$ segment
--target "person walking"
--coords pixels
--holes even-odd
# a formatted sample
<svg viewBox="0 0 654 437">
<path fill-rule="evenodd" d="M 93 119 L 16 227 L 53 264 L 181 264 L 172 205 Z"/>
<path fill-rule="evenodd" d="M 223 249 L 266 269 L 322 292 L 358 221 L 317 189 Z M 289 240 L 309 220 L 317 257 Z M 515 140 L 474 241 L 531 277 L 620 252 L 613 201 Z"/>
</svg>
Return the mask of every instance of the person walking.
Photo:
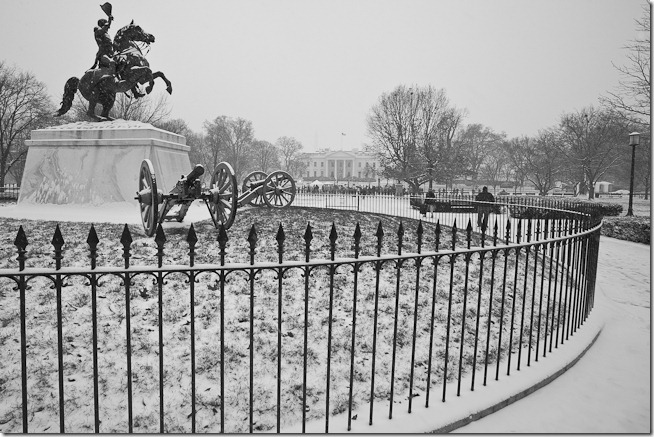
<svg viewBox="0 0 654 437">
<path fill-rule="evenodd" d="M 436 203 L 435 194 L 433 190 L 431 189 L 430 188 L 426 194 L 425 202 L 424 203 L 426 207 L 425 216 L 427 211 L 429 212 L 431 217 L 433 217 L 433 215 L 435 208 Z"/>
<path fill-rule="evenodd" d="M 487 186 L 483 186 L 482 191 L 476 195 L 475 200 L 480 203 L 477 206 L 478 211 L 477 226 L 484 231 L 487 229 L 488 220 L 489 216 L 492 211 L 493 207 L 492 203 L 494 203 L 495 199 L 493 195 L 489 192 Z"/>
</svg>

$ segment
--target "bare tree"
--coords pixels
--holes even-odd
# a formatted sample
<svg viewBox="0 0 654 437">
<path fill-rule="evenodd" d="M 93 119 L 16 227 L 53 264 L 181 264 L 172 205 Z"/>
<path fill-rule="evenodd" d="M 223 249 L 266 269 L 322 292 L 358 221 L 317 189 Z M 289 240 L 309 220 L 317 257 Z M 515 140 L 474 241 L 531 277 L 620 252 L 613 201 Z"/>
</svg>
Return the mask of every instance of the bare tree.
<svg viewBox="0 0 654 437">
<path fill-rule="evenodd" d="M 152 123 L 156 127 L 163 130 L 174 133 L 179 135 L 186 136 L 191 132 L 191 130 L 185 120 L 177 118 L 179 119 L 168 119 Z"/>
<path fill-rule="evenodd" d="M 464 127 L 461 131 L 459 137 L 464 154 L 465 152 L 468 173 L 472 176 L 473 182 L 477 185 L 480 172 L 482 166 L 488 158 L 489 154 L 501 144 L 505 138 L 505 134 L 499 134 L 495 132 L 490 128 L 479 124 L 471 124 Z"/>
<path fill-rule="evenodd" d="M 559 146 L 559 150 L 566 159 L 568 164 L 577 176 L 577 181 L 581 187 L 580 193 L 587 192 L 590 200 L 594 197 L 594 184 L 599 181 L 606 171 L 619 164 L 621 155 L 620 146 L 624 141 L 624 132 L 626 127 L 623 121 L 617 118 L 614 111 L 604 110 L 598 110 L 592 107 L 587 107 L 575 113 L 564 114 L 559 124 L 559 130 L 562 140 Z"/>
<path fill-rule="evenodd" d="M 463 112 L 451 107 L 443 90 L 437 90 L 432 87 L 411 87 L 399 86 L 390 93 L 383 94 L 376 105 L 372 106 L 368 119 L 368 134 L 372 141 L 367 149 L 376 155 L 381 165 L 381 173 L 387 177 L 405 181 L 410 184 L 414 191 L 423 183 L 437 177 L 449 177 L 445 174 L 451 170 L 451 164 L 456 161 L 454 150 L 456 145 L 454 139 L 458 127 L 463 117 Z"/>
<path fill-rule="evenodd" d="M 525 179 L 533 183 L 541 196 L 547 195 L 548 192 L 554 188 L 556 183 L 561 177 L 563 173 L 564 161 L 559 151 L 560 145 L 560 139 L 558 134 L 554 129 L 549 129 L 540 132 L 536 138 L 528 142 L 523 157 Z"/>
<path fill-rule="evenodd" d="M 607 92 L 608 95 L 600 98 L 601 103 L 609 108 L 616 110 L 628 117 L 632 122 L 643 123 L 648 123 L 650 119 L 651 95 L 650 68 L 651 41 L 650 34 L 650 2 L 643 4 L 643 13 L 641 19 L 635 20 L 638 37 L 622 47 L 628 51 L 626 65 L 620 66 L 613 64 L 622 77 L 615 92 Z"/>
<path fill-rule="evenodd" d="M 276 148 L 280 151 L 283 162 L 284 170 L 292 174 L 293 172 L 297 170 L 297 165 L 296 161 L 299 153 L 303 149 L 303 145 L 299 141 L 292 137 L 283 136 L 283 137 L 278 138 L 275 144 Z"/>
<path fill-rule="evenodd" d="M 0 62 L 0 187 L 4 186 L 6 176 L 14 166 L 22 166 L 27 152 L 24 142 L 29 136 L 31 130 L 41 128 L 53 124 L 53 117 L 54 107 L 46 91 L 45 85 L 37 80 L 31 73 L 18 71 L 14 68 L 6 66 L 4 62 Z M 12 173 L 19 181 L 23 171 L 17 168 Z"/>
<path fill-rule="evenodd" d="M 240 181 L 252 166 L 252 155 L 253 129 L 251 122 L 240 118 L 230 118 L 226 116 L 221 116 L 212 121 L 205 122 L 204 127 L 206 132 L 205 143 L 208 148 L 211 164 L 214 169 L 220 161 L 227 161 L 233 168 L 238 181 Z"/>
<path fill-rule="evenodd" d="M 270 142 L 262 140 L 253 141 L 252 150 L 253 148 L 253 166 L 255 170 L 262 171 L 265 173 L 269 173 L 280 168 L 280 152 L 278 148 Z"/>
<path fill-rule="evenodd" d="M 512 139 L 503 143 L 503 146 L 507 160 L 510 165 L 506 167 L 507 180 L 513 181 L 514 193 L 516 193 L 518 187 L 523 187 L 525 182 L 528 171 L 528 154 L 533 147 L 532 139 L 526 136 Z"/>
<path fill-rule="evenodd" d="M 508 165 L 508 161 L 505 155 L 505 150 L 500 143 L 492 146 L 486 158 L 480 168 L 480 179 L 484 180 L 489 185 L 493 187 L 493 191 L 496 192 L 496 187 L 505 179 L 506 169 Z"/>
<path fill-rule="evenodd" d="M 646 199 L 648 198 L 651 179 L 651 149 L 650 145 L 651 135 L 651 24 L 651 12 L 652 3 L 643 4 L 643 12 L 640 19 L 635 20 L 638 37 L 626 44 L 623 48 L 628 51 L 626 65 L 620 66 L 613 64 L 620 74 L 621 78 L 615 92 L 607 92 L 608 95 L 600 98 L 601 104 L 621 115 L 629 122 L 633 124 L 633 129 L 641 133 L 641 146 L 636 149 L 637 157 L 635 168 L 635 178 L 644 186 Z M 629 178 L 631 164 L 629 159 L 625 159 L 623 163 L 625 178 Z"/>
</svg>

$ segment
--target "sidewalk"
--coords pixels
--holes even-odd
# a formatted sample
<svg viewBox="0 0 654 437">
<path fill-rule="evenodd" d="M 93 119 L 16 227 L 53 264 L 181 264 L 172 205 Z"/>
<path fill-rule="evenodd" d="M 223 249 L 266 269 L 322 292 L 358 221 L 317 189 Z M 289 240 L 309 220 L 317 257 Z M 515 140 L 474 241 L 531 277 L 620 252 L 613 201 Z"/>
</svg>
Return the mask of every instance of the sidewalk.
<svg viewBox="0 0 654 437">
<path fill-rule="evenodd" d="M 651 418 L 651 331 L 650 246 L 601 237 L 596 302 L 590 317 L 603 316 L 605 325 L 597 341 L 577 364 L 551 383 L 521 400 L 493 414 L 456 430 L 459 433 L 652 433 Z"/>
</svg>

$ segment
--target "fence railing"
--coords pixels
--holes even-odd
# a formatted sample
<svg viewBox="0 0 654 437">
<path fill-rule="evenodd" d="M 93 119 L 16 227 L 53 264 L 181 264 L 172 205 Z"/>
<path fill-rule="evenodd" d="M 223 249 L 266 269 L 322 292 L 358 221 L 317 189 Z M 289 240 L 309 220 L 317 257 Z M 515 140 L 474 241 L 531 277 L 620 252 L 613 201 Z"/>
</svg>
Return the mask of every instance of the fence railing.
<svg viewBox="0 0 654 437">
<path fill-rule="evenodd" d="M 4 186 L 0 186 L 0 199 L 18 199 L 20 191 L 20 187 L 15 185 L 6 185 Z"/>
<path fill-rule="evenodd" d="M 64 263 L 66 242 L 58 226 L 53 233 L 51 259 L 31 265 L 28 237 L 21 226 L 14 241 L 17 266 L 1 269 L 3 362 L 6 370 L 20 379 L 3 378 L 3 404 L 16 409 L 2 426 L 2 431 L 42 432 L 58 418 L 58 432 L 239 432 L 273 430 L 280 432 L 320 421 L 328 433 L 332 417 L 347 412 L 347 430 L 361 431 L 373 422 L 376 404 L 386 403 L 390 419 L 397 400 L 408 396 L 408 412 L 417 407 L 420 392 L 426 409 L 435 395 L 445 403 L 448 383 L 457 381 L 456 395 L 535 363 L 568 341 L 583 324 L 593 307 L 600 225 L 592 215 L 567 211 L 564 204 L 554 209 L 562 218 L 520 219 L 509 217 L 516 207 L 549 211 L 546 205 L 503 203 L 488 228 L 473 229 L 471 213 L 443 212 L 435 224 L 411 207 L 411 199 L 386 199 L 387 209 L 372 198 L 357 200 L 357 210 L 401 216 L 416 214 L 424 220 L 401 222 L 397 229 L 384 229 L 381 220 L 375 228 L 331 228 L 327 242 L 315 242 L 313 228 L 307 224 L 298 254 L 287 258 L 288 242 L 282 223 L 274 236 L 261 236 L 253 225 L 247 233 L 247 246 L 227 248 L 234 237 L 221 227 L 215 240 L 202 243 L 214 262 L 197 264 L 197 236 L 192 224 L 184 241 L 169 241 L 160 226 L 150 247 L 136 247 L 126 224 L 119 245 L 122 261 L 98 265 L 99 238 L 91 225 L 85 246 L 70 249 L 73 253 L 86 252 L 88 263 Z M 297 196 L 297 206 L 355 209 L 352 201 L 326 197 Z M 175 253 L 186 253 L 186 261 L 167 262 L 171 244 Z M 354 410 L 368 417 L 352 424 Z"/>
</svg>

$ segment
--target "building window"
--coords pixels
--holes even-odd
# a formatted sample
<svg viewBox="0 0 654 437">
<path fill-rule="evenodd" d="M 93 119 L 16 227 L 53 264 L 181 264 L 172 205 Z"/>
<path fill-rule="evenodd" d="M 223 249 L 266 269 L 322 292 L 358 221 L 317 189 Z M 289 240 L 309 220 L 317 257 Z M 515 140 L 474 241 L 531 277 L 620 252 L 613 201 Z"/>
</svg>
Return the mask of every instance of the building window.
<svg viewBox="0 0 654 437">
<path fill-rule="evenodd" d="M 323 160 L 320 164 L 321 167 L 324 167 L 324 162 Z"/>
<path fill-rule="evenodd" d="M 317 175 L 317 173 L 314 169 L 314 177 L 318 176 Z"/>
<path fill-rule="evenodd" d="M 315 160 L 313 163 L 314 168 L 315 167 L 317 166 L 317 162 Z"/>
<path fill-rule="evenodd" d="M 324 173 L 321 169 L 320 173 L 320 177 L 323 177 L 324 175 Z"/>
</svg>

